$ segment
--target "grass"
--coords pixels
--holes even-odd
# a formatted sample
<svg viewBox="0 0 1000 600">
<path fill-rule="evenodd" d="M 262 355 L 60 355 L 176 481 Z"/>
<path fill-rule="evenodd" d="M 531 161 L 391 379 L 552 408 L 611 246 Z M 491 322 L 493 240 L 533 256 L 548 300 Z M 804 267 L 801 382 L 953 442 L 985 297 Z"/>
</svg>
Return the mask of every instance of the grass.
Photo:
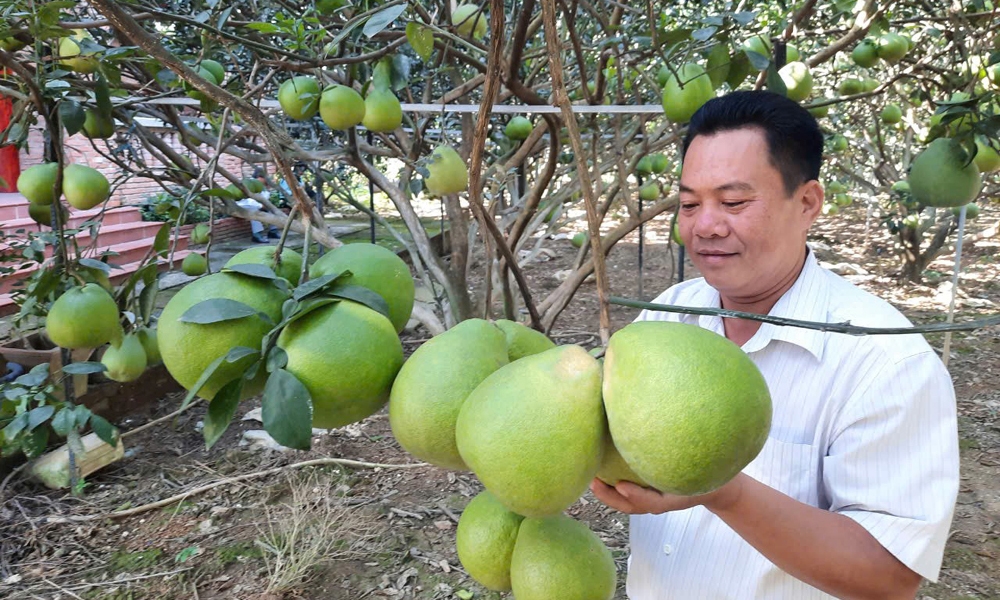
<svg viewBox="0 0 1000 600">
<path fill-rule="evenodd" d="M 112 556 L 109 565 L 111 570 L 116 573 L 133 573 L 142 571 L 148 569 L 157 563 L 162 554 L 162 550 L 154 548 L 148 550 L 133 552 L 116 551 Z"/>
</svg>

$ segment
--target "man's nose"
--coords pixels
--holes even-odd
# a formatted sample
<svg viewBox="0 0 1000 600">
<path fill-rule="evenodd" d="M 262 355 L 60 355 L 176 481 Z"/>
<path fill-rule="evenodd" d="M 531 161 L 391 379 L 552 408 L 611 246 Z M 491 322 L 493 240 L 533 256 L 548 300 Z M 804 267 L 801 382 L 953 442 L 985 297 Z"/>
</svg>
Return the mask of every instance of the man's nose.
<svg viewBox="0 0 1000 600">
<path fill-rule="evenodd" d="M 692 232 L 696 236 L 702 238 L 724 237 L 728 232 L 728 226 L 726 220 L 726 215 L 717 207 L 707 204 L 703 204 L 699 209 L 694 217 Z"/>
</svg>

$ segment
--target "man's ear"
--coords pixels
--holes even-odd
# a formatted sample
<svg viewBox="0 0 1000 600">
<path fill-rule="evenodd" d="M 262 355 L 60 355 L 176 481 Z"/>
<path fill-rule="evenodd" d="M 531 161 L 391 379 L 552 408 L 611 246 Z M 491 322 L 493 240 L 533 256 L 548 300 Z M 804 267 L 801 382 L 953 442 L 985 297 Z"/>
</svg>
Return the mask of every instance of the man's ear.
<svg viewBox="0 0 1000 600">
<path fill-rule="evenodd" d="M 817 218 L 821 211 L 825 198 L 825 192 L 821 184 L 816 180 L 810 180 L 802 185 L 798 192 L 798 196 L 796 200 L 801 203 L 803 216 L 807 218 L 811 224 Z"/>
</svg>

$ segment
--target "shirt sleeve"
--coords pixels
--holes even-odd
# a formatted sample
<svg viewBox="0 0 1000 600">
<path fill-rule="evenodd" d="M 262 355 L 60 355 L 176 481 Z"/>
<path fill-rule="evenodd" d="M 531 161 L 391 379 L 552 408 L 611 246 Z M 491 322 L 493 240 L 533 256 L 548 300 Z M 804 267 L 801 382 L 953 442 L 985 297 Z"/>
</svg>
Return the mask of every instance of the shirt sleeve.
<svg viewBox="0 0 1000 600">
<path fill-rule="evenodd" d="M 959 458 L 955 393 L 950 376 L 934 351 L 925 351 L 894 362 L 887 359 L 849 399 L 837 420 L 833 437 L 823 462 L 823 484 L 831 502 L 830 510 L 847 516 L 861 525 L 901 562 L 926 579 L 937 581 L 956 501 L 959 481 Z"/>
</svg>

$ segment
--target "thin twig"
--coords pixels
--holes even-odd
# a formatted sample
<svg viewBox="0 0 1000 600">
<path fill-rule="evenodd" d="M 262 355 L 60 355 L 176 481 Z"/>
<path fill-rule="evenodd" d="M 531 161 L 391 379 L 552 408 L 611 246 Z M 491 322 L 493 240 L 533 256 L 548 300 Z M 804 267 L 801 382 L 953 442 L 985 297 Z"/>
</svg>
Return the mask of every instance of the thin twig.
<svg viewBox="0 0 1000 600">
<path fill-rule="evenodd" d="M 289 470 L 313 466 L 337 465 L 364 468 L 403 469 L 417 468 L 431 466 L 427 463 L 415 463 L 397 464 L 373 463 L 348 459 L 328 458 L 324 458 L 298 462 L 216 481 L 155 502 L 124 510 L 109 513 L 74 516 L 57 516 L 44 518 L 47 524 L 61 524 L 85 522 L 107 519 L 118 519 L 146 512 L 178 502 L 221 486 L 236 483 Z"/>
<path fill-rule="evenodd" d="M 144 424 L 126 432 L 122 433 L 120 437 L 123 439 L 155 426 L 161 423 L 169 420 L 185 412 L 203 400 L 199 396 L 187 405 L 169 414 Z"/>
<path fill-rule="evenodd" d="M 726 309 L 658 304 L 611 296 L 608 301 L 612 304 L 655 311 L 714 316 L 751 320 L 781 326 L 787 326 L 854 335 L 890 335 L 954 331 L 967 331 L 1000 325 L 1000 314 L 963 323 L 941 323 L 909 327 L 869 327 L 852 325 L 848 322 L 834 323 L 826 323 L 776 317 Z"/>
</svg>

